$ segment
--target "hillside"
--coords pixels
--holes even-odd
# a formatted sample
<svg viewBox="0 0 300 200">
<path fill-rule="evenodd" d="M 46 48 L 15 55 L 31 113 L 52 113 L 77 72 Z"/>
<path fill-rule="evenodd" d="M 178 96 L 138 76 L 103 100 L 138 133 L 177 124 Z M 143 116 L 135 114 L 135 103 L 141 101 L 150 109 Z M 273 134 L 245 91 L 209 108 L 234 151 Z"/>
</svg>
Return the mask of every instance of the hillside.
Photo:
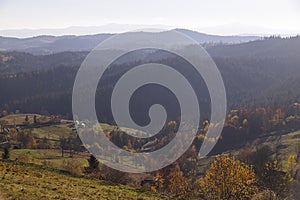
<svg viewBox="0 0 300 200">
<path fill-rule="evenodd" d="M 260 58 L 264 57 L 271 58 L 277 60 L 286 57 L 293 57 L 299 55 L 300 49 L 299 50 L 300 39 L 300 35 L 295 37 L 288 38 L 274 37 L 264 38 L 259 40 L 240 43 L 241 44 L 215 45 L 211 46 L 207 49 L 211 56 L 216 57 L 233 57 L 237 58 L 242 57 L 254 58 L 256 57 Z"/>
<path fill-rule="evenodd" d="M 91 199 L 95 198 L 106 199 L 167 199 L 167 197 L 159 196 L 152 191 L 160 192 L 159 186 L 142 186 L 143 181 L 155 180 L 155 173 L 123 176 L 121 180 L 129 180 L 122 186 L 106 182 L 117 171 L 99 171 L 101 175 L 109 174 L 103 177 L 98 174 L 86 171 L 86 167 L 91 165 L 88 161 L 90 155 L 86 150 L 79 148 L 81 144 L 68 139 L 74 137 L 72 120 L 53 120 L 54 116 L 50 117 L 34 114 L 12 114 L 1 118 L 0 121 L 6 121 L 5 126 L 10 128 L 15 123 L 23 128 L 16 133 L 12 127 L 7 133 L 6 128 L 1 135 L 8 139 L 13 145 L 9 151 L 10 156 L 8 160 L 0 163 L 0 178 L 3 177 L 0 183 L 0 197 L 7 199 L 34 199 L 38 196 L 42 199 L 71 199 L 75 198 L 82 199 Z M 279 173 L 292 173 L 294 186 L 299 183 L 298 170 L 300 166 L 298 162 L 291 171 L 289 158 L 294 155 L 298 160 L 300 139 L 299 124 L 299 104 L 295 104 L 285 115 L 283 110 L 270 113 L 266 116 L 262 109 L 253 111 L 239 110 L 232 111 L 227 120 L 219 143 L 215 146 L 217 150 L 228 153 L 258 169 L 267 162 L 276 159 L 280 164 Z M 203 159 L 195 159 L 196 145 L 178 160 L 178 166 L 184 175 L 191 178 L 193 182 L 204 175 L 210 164 L 215 158 L 215 153 Z M 104 125 L 104 129 L 110 133 L 112 143 L 124 145 L 135 144 L 136 148 L 142 143 L 133 140 L 127 137 L 121 132 L 116 131 L 112 126 Z M 194 144 L 199 146 L 201 137 L 196 137 Z M 160 171 L 163 175 L 168 168 L 172 171 L 172 164 L 167 168 Z M 190 177 L 191 167 L 198 172 Z M 268 126 L 261 124 L 267 116 Z M 68 138 L 66 146 L 62 146 L 64 142 L 63 138 Z M 154 193 L 142 192 L 140 188 Z M 204 129 L 201 129 L 199 135 L 203 134 Z M 178 188 L 182 181 L 177 181 Z M 162 191 L 162 194 L 173 196 Z M 184 191 L 183 188 L 174 191 Z M 256 160 L 263 159 L 261 163 Z M 258 180 L 261 175 L 257 173 Z M 247 118 L 247 124 L 243 120 Z M 34 115 L 37 119 L 35 124 Z M 292 193 L 298 192 L 293 189 Z M 118 173 L 114 176 L 122 175 Z M 128 187 L 130 185 L 136 189 Z M 27 125 L 26 119 L 28 115 Z"/>
<path fill-rule="evenodd" d="M 266 154 L 264 159 L 269 160 L 276 159 L 280 161 L 283 169 L 288 170 L 288 159 L 290 155 L 294 155 L 297 156 L 300 152 L 299 153 L 300 135 L 300 130 L 289 132 L 284 133 L 280 133 L 280 131 L 266 134 L 257 138 L 253 141 L 249 141 L 243 148 L 229 152 L 237 156 L 241 156 L 241 155 L 245 149 L 252 151 L 263 148 L 267 149 Z M 300 163 L 298 163 L 296 168 L 300 168 Z M 300 181 L 300 176 L 297 176 L 297 181 Z"/>
<path fill-rule="evenodd" d="M 99 180 L 99 177 L 90 175 L 85 171 L 85 167 L 89 166 L 88 159 L 90 155 L 82 146 L 74 132 L 74 125 L 73 121 L 56 118 L 53 122 L 53 116 L 50 117 L 36 114 L 13 114 L 0 118 L 1 124 L 0 131 L 1 155 L 7 140 L 10 144 L 9 159 L 5 161 L 0 160 L 0 199 L 55 199 L 140 199 L 169 199 L 169 198 L 141 190 L 140 183 L 140 178 L 144 177 L 139 175 L 138 179 L 132 178 L 129 186 L 115 184 L 104 180 L 113 181 L 108 178 Z M 103 124 L 105 131 L 111 131 L 113 127 Z M 135 189 L 130 187 L 134 185 Z M 36 122 L 33 121 L 36 117 Z"/>
<path fill-rule="evenodd" d="M 56 37 L 54 36 L 40 36 L 29 38 L 24 39 L 14 38 L 0 37 L 0 50 L 5 51 L 15 51 L 26 52 L 39 55 L 56 53 L 66 51 L 89 51 L 101 42 L 111 36 L 111 34 L 96 34 L 98 35 L 78 36 L 60 36 Z"/>
<path fill-rule="evenodd" d="M 62 66 L 74 67 L 74 66 L 78 67 L 87 55 L 87 52 L 64 52 L 55 54 L 47 55 L 35 56 L 31 54 L 22 52 L 0 52 L 0 73 L 13 74 L 23 72 L 30 72 L 40 70 L 38 71 L 44 70 L 48 70 L 52 69 L 56 67 L 64 67 Z"/>
<path fill-rule="evenodd" d="M 212 35 L 210 34 L 200 33 L 196 31 L 192 31 L 187 29 L 175 29 L 175 30 L 184 34 L 185 34 L 201 44 L 209 43 L 214 44 L 222 43 L 227 44 L 236 44 L 243 43 L 251 41 L 259 40 L 261 38 L 257 36 L 233 36 L 235 35 L 229 36 Z"/>
<path fill-rule="evenodd" d="M 0 162 L 0 175 L 1 179 L 0 184 L 0 198 L 7 199 L 33 200 L 68 199 L 78 199 L 82 200 L 101 199 L 115 199 L 142 200 L 169 199 L 169 198 L 148 192 L 144 192 L 131 188 L 127 186 L 117 185 L 108 182 L 83 178 L 84 177 L 74 177 L 64 172 L 31 164 L 27 164 L 12 162 Z"/>
<path fill-rule="evenodd" d="M 204 122 L 191 148 L 178 162 L 177 166 L 169 166 L 180 170 L 179 177 L 182 171 L 183 180 L 190 180 L 203 176 L 216 154 L 226 152 L 235 156 L 244 162 L 258 169 L 262 170 L 267 162 L 275 160 L 279 161 L 280 167 L 276 168 L 276 173 L 293 175 L 294 180 L 293 184 L 298 184 L 300 179 L 297 174 L 300 168 L 299 161 L 299 118 L 300 114 L 299 65 L 299 59 L 300 41 L 298 36 L 293 38 L 271 38 L 239 44 L 230 44 L 207 45 L 207 50 L 212 56 L 222 75 L 227 93 L 228 113 L 222 135 L 213 150 L 205 160 L 198 161 L 196 157 L 205 135 L 205 131 L 209 123 L 204 120 L 210 116 L 210 102 L 206 87 L 201 78 L 193 73 L 193 69 L 182 59 L 173 57 L 166 53 L 159 51 L 143 51 L 139 54 L 128 54 L 130 61 L 120 62 L 122 58 L 111 65 L 99 82 L 98 88 L 95 99 L 98 118 L 101 123 L 114 124 L 111 108 L 110 99 L 113 87 L 120 77 L 134 66 L 152 61 L 156 61 L 173 67 L 181 73 L 185 75 L 193 86 L 198 97 Z M 60 175 L 60 171 L 54 170 L 63 170 L 76 175 L 89 175 L 81 168 L 88 165 L 87 160 L 90 156 L 83 147 L 72 122 L 72 89 L 77 71 L 80 64 L 88 52 L 65 52 L 48 55 L 35 55 L 19 52 L 0 52 L 1 59 L 0 68 L 0 90 L 2 94 L 0 101 L 0 116 L 6 127 L 0 135 L 2 141 L 11 143 L 10 160 L 16 160 L 20 163 L 27 163 L 38 168 L 50 168 Z M 147 124 L 148 117 L 147 112 L 148 106 L 158 102 L 165 107 L 168 114 L 168 120 L 176 121 L 179 113 L 176 98 L 164 90 L 157 90 L 157 88 L 145 87 L 133 95 L 130 105 L 133 119 L 142 124 Z M 162 146 L 172 138 L 173 131 L 167 126 L 153 138 L 139 140 L 109 125 L 104 125 L 110 139 L 118 146 L 136 151 L 150 151 Z M 154 189 L 160 193 L 176 195 L 175 191 L 168 193 L 169 182 L 165 182 L 163 188 L 148 186 L 148 190 Z M 92 175 L 102 180 L 108 180 L 111 174 L 118 174 L 114 171 L 106 171 L 106 177 L 101 177 L 99 168 L 99 172 Z M 141 183 L 149 177 L 144 176 L 134 180 L 134 188 L 141 188 Z M 294 158 L 295 168 L 291 169 L 290 157 Z M 168 172 L 162 171 L 166 179 L 170 178 Z M 258 180 L 262 180 L 262 174 L 258 172 L 257 176 Z M 15 130 L 14 124 L 20 126 L 21 130 Z M 38 114 L 14 114 L 12 113 L 40 113 Z M 190 174 L 191 169 L 196 169 L 195 174 Z M 156 174 L 151 174 L 150 179 L 155 179 Z M 75 190 L 81 190 L 90 191 L 82 187 Z M 139 61 L 133 62 L 137 58 L 143 58 Z M 128 160 L 122 160 L 123 163 L 128 164 Z M 123 184 L 133 184 L 131 180 L 130 181 Z M 271 187 L 278 194 L 282 193 Z M 34 115 L 38 121 L 34 123 Z M 145 102 L 145 106 L 138 103 Z"/>
<path fill-rule="evenodd" d="M 267 105 L 272 106 L 280 104 L 290 104 L 299 100 L 300 96 L 299 83 L 299 77 L 300 71 L 298 65 L 299 61 L 300 41 L 298 36 L 293 38 L 270 38 L 262 40 L 232 45 L 217 45 L 207 47 L 208 52 L 212 55 L 214 60 L 220 71 L 224 81 L 228 100 L 229 109 L 240 108 L 247 108 Z M 0 100 L 0 108 L 14 111 L 18 109 L 27 113 L 40 113 L 46 111 L 52 114 L 58 114 L 67 116 L 71 116 L 71 97 L 73 85 L 78 68 L 88 52 L 64 52 L 50 55 L 36 56 L 27 53 L 13 52 L 0 52 L 0 91 L 5 94 Z M 115 64 L 111 66 L 111 70 L 104 74 L 102 87 L 97 93 L 99 96 L 104 95 L 104 97 L 111 93 L 112 87 L 119 77 L 134 66 L 137 62 L 129 62 L 125 64 Z M 141 64 L 150 60 L 162 61 L 165 64 L 173 65 L 179 70 L 189 75 L 192 74 L 188 65 L 175 58 L 169 57 L 159 52 L 149 53 L 145 52 L 140 63 Z M 208 101 L 208 96 L 202 91 L 206 91 L 205 85 L 201 81 L 192 83 L 197 85 L 200 100 L 203 104 Z M 104 108 L 104 113 L 108 113 L 109 102 L 105 100 L 97 103 Z M 202 77 L 191 77 L 191 80 L 197 80 Z M 105 122 L 110 122 L 110 116 L 107 116 Z M 170 100 L 165 100 L 162 95 L 163 102 L 170 102 Z M 130 55 L 136 58 L 142 56 Z M 149 90 L 149 97 L 153 96 Z M 204 110 L 208 107 L 205 104 Z"/>
<path fill-rule="evenodd" d="M 99 43 L 113 35 L 114 34 L 95 34 L 97 35 L 71 36 L 73 35 L 61 36 L 40 36 L 29 38 L 21 39 L 17 38 L 1 37 L 0 35 L 0 50 L 5 51 L 18 51 L 30 53 L 37 55 L 50 54 L 67 51 L 90 51 L 98 45 Z M 259 39 L 259 37 L 251 36 L 224 36 L 210 35 L 184 29 L 175 29 L 179 32 L 181 32 L 189 36 L 199 43 L 228 43 L 232 44 L 251 41 Z"/>
</svg>

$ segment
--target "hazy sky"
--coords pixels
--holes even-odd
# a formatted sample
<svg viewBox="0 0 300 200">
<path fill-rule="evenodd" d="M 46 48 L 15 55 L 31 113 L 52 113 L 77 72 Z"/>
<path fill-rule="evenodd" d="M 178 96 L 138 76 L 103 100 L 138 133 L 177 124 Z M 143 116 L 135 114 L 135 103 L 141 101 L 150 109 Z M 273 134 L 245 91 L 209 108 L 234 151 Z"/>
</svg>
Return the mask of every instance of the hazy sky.
<svg viewBox="0 0 300 200">
<path fill-rule="evenodd" d="M 231 32 L 244 33 L 249 32 L 249 26 L 255 32 L 277 31 L 296 32 L 300 33 L 300 0 L 105 0 L 5 0 L 0 0 L 0 30 L 9 29 L 19 29 L 28 28 L 32 29 L 43 28 L 61 28 L 73 26 L 97 26 L 110 23 L 127 24 L 157 24 L 170 25 L 178 27 L 209 30 L 226 34 L 230 28 L 235 29 Z M 208 28 L 206 27 L 220 27 L 218 28 Z"/>
</svg>

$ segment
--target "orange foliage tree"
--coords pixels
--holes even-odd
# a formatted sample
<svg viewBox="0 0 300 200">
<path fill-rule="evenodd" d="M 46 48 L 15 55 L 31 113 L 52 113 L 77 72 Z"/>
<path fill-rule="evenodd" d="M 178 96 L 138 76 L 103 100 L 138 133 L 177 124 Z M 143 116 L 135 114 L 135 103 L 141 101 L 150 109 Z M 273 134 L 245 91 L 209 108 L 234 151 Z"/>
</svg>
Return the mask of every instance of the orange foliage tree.
<svg viewBox="0 0 300 200">
<path fill-rule="evenodd" d="M 257 180 L 254 172 L 252 168 L 244 163 L 229 156 L 230 155 L 218 155 L 215 159 L 206 173 L 205 177 L 200 179 L 200 194 L 203 199 L 216 200 L 225 199 L 230 200 L 251 199 L 251 197 L 257 193 L 258 189 L 256 185 Z"/>
</svg>

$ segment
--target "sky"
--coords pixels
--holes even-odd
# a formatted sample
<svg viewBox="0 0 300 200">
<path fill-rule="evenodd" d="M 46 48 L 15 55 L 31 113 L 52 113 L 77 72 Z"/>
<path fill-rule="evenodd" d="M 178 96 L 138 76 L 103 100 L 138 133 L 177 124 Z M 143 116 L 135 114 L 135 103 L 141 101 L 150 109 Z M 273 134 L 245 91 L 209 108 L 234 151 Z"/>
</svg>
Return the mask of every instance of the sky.
<svg viewBox="0 0 300 200">
<path fill-rule="evenodd" d="M 239 34 L 300 33 L 300 0 L 183 0 L 102 0 L 0 0 L 0 30 L 15 29 L 60 29 L 73 26 L 101 26 L 107 24 L 114 23 L 119 24 L 154 25 L 158 24 L 172 27 L 187 28 L 218 34 L 228 35 L 229 34 Z"/>
</svg>

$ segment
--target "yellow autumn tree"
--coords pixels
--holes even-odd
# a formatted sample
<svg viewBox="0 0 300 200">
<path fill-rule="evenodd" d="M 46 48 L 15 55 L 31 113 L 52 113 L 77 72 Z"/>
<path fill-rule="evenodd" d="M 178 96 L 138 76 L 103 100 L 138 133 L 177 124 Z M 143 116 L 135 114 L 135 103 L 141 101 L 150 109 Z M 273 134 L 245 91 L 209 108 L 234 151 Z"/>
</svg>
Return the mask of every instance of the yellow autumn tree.
<svg viewBox="0 0 300 200">
<path fill-rule="evenodd" d="M 297 162 L 297 158 L 295 154 L 293 154 L 289 156 L 288 159 L 288 170 L 291 176 L 294 178 L 295 174 L 296 174 Z"/>
<path fill-rule="evenodd" d="M 170 175 L 172 176 L 169 177 L 167 189 L 168 193 L 175 197 L 179 198 L 183 198 L 187 196 L 189 185 L 187 178 L 184 177 L 182 173 L 183 172 L 176 172 Z"/>
<path fill-rule="evenodd" d="M 191 187 L 192 185 L 190 181 L 187 177 L 185 177 L 183 173 L 180 169 L 179 163 L 177 162 L 176 162 L 171 165 L 165 168 L 161 169 L 159 173 L 155 176 L 156 186 L 157 191 L 161 192 L 169 196 L 174 197 L 180 199 L 192 199 L 190 198 L 191 192 Z"/>
<path fill-rule="evenodd" d="M 200 194 L 203 199 L 216 200 L 224 200 L 222 199 L 230 200 L 251 199 L 251 197 L 257 193 L 258 189 L 256 185 L 257 180 L 253 168 L 240 161 L 233 158 L 226 154 L 217 155 L 204 177 L 200 179 Z"/>
</svg>

